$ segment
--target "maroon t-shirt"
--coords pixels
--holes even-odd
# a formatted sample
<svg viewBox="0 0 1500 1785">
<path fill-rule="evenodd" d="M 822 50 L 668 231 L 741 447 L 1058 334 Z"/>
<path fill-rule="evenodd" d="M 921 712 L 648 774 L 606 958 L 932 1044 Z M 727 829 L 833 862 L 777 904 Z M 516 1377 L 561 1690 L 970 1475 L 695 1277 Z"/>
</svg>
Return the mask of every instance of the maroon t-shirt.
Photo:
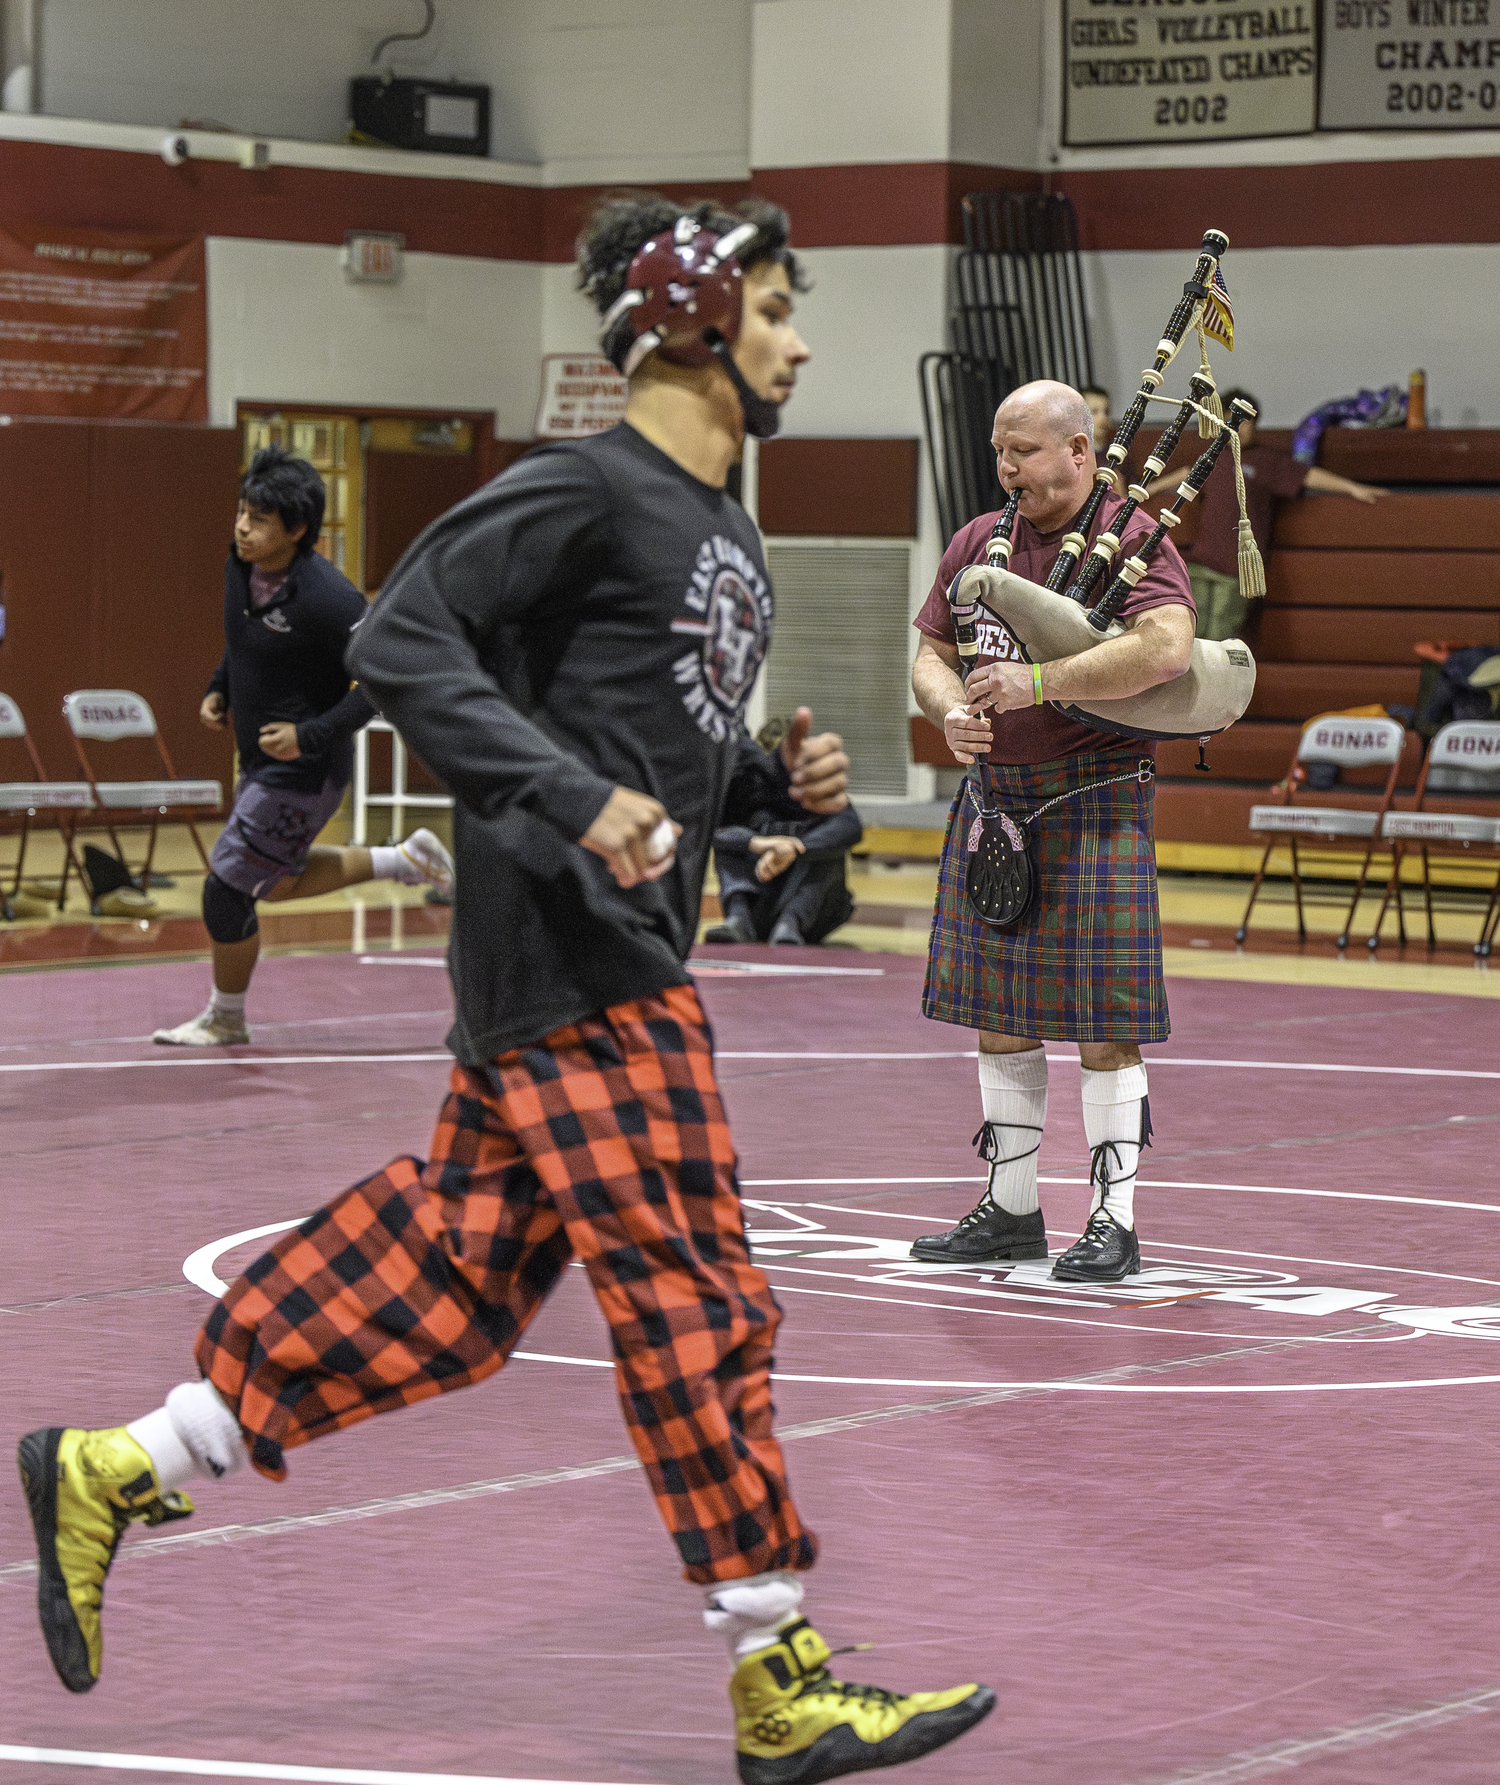
<svg viewBox="0 0 1500 1785">
<path fill-rule="evenodd" d="M 988 710 L 993 736 L 989 760 L 997 763 L 1034 764 L 1085 752 L 1118 751 L 1139 757 L 1145 748 L 1140 740 L 1095 730 L 1067 717 L 1049 702 L 1004 713 Z M 955 535 L 942 558 L 933 588 L 913 624 L 931 638 L 952 645 L 957 642 L 946 591 L 964 565 L 985 563 L 986 548 L 997 516 L 994 512 L 977 518 Z M 1183 558 L 1166 538 L 1148 562 L 1147 573 L 1134 588 L 1118 616 L 1124 620 L 1159 605 L 1184 605 L 1197 617 Z M 1018 517 L 1009 569 L 1025 579 L 1044 586 L 1066 534 L 1074 529 L 1074 519 L 1051 532 L 1038 533 L 1024 517 Z M 1026 661 L 1001 620 L 982 605 L 977 623 L 978 667 L 1001 660 Z M 1115 566 L 1134 551 L 1156 525 L 1150 515 L 1138 509 L 1125 529 Z M 1090 548 L 1125 504 L 1123 497 L 1107 496 L 1087 540 Z M 1095 599 L 1108 587 L 1112 572 L 1096 586 Z"/>
<path fill-rule="evenodd" d="M 1190 560 L 1228 577 L 1238 575 L 1238 502 L 1231 454 L 1222 453 L 1199 498 L 1201 507 L 1196 534 L 1186 551 Z M 1256 542 L 1263 554 L 1269 549 L 1275 500 L 1299 495 L 1305 482 L 1308 469 L 1274 447 L 1254 446 L 1242 449 L 1247 514 Z"/>
</svg>

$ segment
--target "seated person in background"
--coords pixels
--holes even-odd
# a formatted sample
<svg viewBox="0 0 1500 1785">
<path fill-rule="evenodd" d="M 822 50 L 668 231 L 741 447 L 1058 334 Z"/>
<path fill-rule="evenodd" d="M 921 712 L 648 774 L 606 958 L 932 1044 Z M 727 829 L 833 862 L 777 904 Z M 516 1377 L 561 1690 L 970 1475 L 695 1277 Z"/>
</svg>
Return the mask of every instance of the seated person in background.
<svg viewBox="0 0 1500 1785">
<path fill-rule="evenodd" d="M 850 918 L 854 904 L 845 882 L 845 856 L 862 835 L 862 822 L 851 804 L 826 816 L 810 810 L 823 779 L 848 770 L 840 739 L 834 733 L 808 738 L 813 715 L 799 707 L 789 727 L 780 719 L 769 721 L 752 746 L 747 743 L 728 789 L 721 826 L 714 834 L 714 854 L 724 921 L 707 932 L 704 941 L 715 943 L 815 944 Z M 792 797 L 788 761 L 800 762 L 804 805 Z"/>
<path fill-rule="evenodd" d="M 1088 407 L 1093 423 L 1093 442 L 1096 453 L 1102 453 L 1110 444 L 1114 432 L 1111 416 L 1111 401 L 1109 393 L 1100 386 L 1084 386 L 1080 393 Z"/>
<path fill-rule="evenodd" d="M 1238 505 L 1232 465 L 1226 454 L 1202 492 L 1196 535 L 1183 549 L 1198 615 L 1197 637 L 1219 641 L 1242 635 L 1251 607 L 1240 594 L 1238 576 Z M 1269 556 L 1276 498 L 1292 498 L 1307 490 L 1348 496 L 1372 504 L 1387 491 L 1347 479 L 1317 466 L 1304 467 L 1283 451 L 1256 443 L 1256 421 L 1246 419 L 1239 426 L 1248 518 L 1262 556 Z M 1168 471 L 1147 487 L 1152 497 L 1176 488 L 1182 477 L 1182 467 Z M 1222 394 L 1224 410 L 1238 397 L 1260 409 L 1259 401 L 1240 388 Z"/>
</svg>

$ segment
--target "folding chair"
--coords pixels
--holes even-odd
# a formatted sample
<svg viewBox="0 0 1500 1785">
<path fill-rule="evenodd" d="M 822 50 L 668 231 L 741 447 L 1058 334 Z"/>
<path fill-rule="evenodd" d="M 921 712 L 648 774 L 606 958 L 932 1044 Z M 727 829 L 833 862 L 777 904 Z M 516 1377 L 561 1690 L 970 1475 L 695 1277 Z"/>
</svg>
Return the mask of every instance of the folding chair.
<svg viewBox="0 0 1500 1785">
<path fill-rule="evenodd" d="M 1394 896 L 1401 940 L 1405 941 L 1401 864 L 1404 856 L 1412 847 L 1420 850 L 1429 948 L 1436 945 L 1431 859 L 1473 860 L 1475 856 L 1500 859 L 1500 816 L 1424 810 L 1427 795 L 1478 793 L 1500 798 L 1500 721 L 1457 721 L 1444 726 L 1433 739 L 1419 777 L 1412 810 L 1385 814 L 1381 836 L 1393 844 L 1392 873 L 1366 947 L 1377 950 L 1385 913 Z M 1473 951 L 1479 957 L 1489 956 L 1500 919 L 1500 870 L 1498 866 Z M 1467 909 L 1462 903 L 1444 908 Z"/>
<path fill-rule="evenodd" d="M 103 824 L 121 861 L 126 860 L 115 830 L 116 821 L 133 826 L 149 824 L 149 836 L 145 858 L 137 879 L 143 890 L 147 889 L 161 820 L 186 824 L 206 873 L 209 860 L 194 820 L 216 816 L 222 805 L 222 786 L 217 780 L 186 780 L 178 777 L 148 701 L 131 691 L 90 689 L 72 692 L 63 700 L 63 714 L 72 735 L 75 750 Z M 151 740 L 165 775 L 160 779 L 128 781 L 99 781 L 84 749 L 85 740 L 96 744 L 124 739 Z M 85 877 L 73 844 L 77 821 L 71 829 L 57 908 L 63 908 L 70 865 Z"/>
<path fill-rule="evenodd" d="M 1349 932 L 1381 834 L 1380 827 L 1393 799 L 1405 738 L 1404 727 L 1390 719 L 1346 718 L 1335 715 L 1309 721 L 1301 734 L 1285 778 L 1282 804 L 1252 806 L 1249 832 L 1268 839 L 1235 940 L 1242 943 L 1274 848 L 1289 845 L 1299 938 L 1306 940 L 1303 885 L 1303 855 L 1330 860 L 1362 851 L 1362 862 L 1336 946 L 1346 948 Z M 1296 769 L 1305 763 L 1327 763 L 1350 769 L 1389 763 L 1389 771 L 1377 809 L 1363 810 L 1297 803 Z"/>
<path fill-rule="evenodd" d="M 44 811 L 55 815 L 89 809 L 95 803 L 88 782 L 50 782 L 16 701 L 0 693 L 0 740 L 19 740 L 26 753 L 35 778 L 29 781 L 0 781 L 0 820 L 8 821 L 7 829 L 19 814 L 19 844 L 10 891 L 0 888 L 0 913 L 8 922 L 16 917 L 12 901 L 20 888 L 32 822 Z M 59 830 L 63 831 L 63 819 L 55 816 Z M 65 834 L 65 853 L 71 845 Z"/>
</svg>

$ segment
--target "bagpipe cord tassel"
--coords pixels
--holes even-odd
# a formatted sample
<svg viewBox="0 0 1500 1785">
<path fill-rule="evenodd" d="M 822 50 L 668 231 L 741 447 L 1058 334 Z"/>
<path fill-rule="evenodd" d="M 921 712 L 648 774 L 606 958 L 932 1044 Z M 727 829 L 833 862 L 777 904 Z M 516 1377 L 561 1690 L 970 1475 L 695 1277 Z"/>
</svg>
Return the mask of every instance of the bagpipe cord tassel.
<svg viewBox="0 0 1500 1785">
<path fill-rule="evenodd" d="M 1233 453 L 1239 510 L 1238 533 L 1238 574 L 1241 597 L 1251 599 L 1264 597 L 1266 590 L 1264 563 L 1247 514 L 1246 494 L 1241 455 L 1241 444 L 1237 430 L 1231 430 L 1230 439 Z"/>
<path fill-rule="evenodd" d="M 1209 389 L 1203 405 L 1197 412 L 1198 436 L 1205 441 L 1213 439 L 1224 420 L 1222 406 L 1217 390 L 1207 351 L 1206 336 L 1201 320 L 1201 313 L 1196 329 L 1200 347 L 1200 361 L 1199 376 L 1207 381 Z"/>
</svg>

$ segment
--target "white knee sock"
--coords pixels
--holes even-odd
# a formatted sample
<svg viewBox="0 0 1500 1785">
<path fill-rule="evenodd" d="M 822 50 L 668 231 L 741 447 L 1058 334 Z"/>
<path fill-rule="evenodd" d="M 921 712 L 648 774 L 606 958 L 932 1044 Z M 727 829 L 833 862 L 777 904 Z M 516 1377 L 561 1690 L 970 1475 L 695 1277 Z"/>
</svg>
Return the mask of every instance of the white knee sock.
<svg viewBox="0 0 1500 1785">
<path fill-rule="evenodd" d="M 216 1480 L 234 1472 L 248 1459 L 238 1421 L 213 1385 L 203 1379 L 173 1388 L 163 1407 L 128 1425 L 126 1430 L 147 1451 L 163 1491 L 182 1486 L 196 1475 Z"/>
<path fill-rule="evenodd" d="M 198 1472 L 193 1456 L 176 1432 L 166 1408 L 162 1407 L 127 1425 L 126 1430 L 145 1450 L 150 1458 L 160 1488 L 165 1492 L 180 1488 L 195 1477 Z"/>
<path fill-rule="evenodd" d="M 708 1589 L 704 1620 L 706 1627 L 727 1636 L 732 1662 L 775 1643 L 779 1631 L 799 1618 L 804 1586 L 797 1572 L 774 1571 L 727 1583 L 720 1583 Z"/>
<path fill-rule="evenodd" d="M 1017 1053 L 996 1054 L 981 1052 L 978 1057 L 982 1107 L 989 1134 L 982 1137 L 986 1147 L 981 1156 L 991 1159 L 987 1196 L 1005 1211 L 1018 1216 L 1038 1210 L 1037 1157 L 1046 1116 L 1048 1068 L 1043 1048 Z"/>
<path fill-rule="evenodd" d="M 1140 1149 L 1151 1137 L 1146 1066 L 1138 1064 L 1115 1071 L 1081 1071 L 1084 1130 L 1091 1152 L 1092 1215 L 1102 1203 L 1112 1217 L 1126 1230 L 1134 1227 L 1133 1202 Z"/>
</svg>

